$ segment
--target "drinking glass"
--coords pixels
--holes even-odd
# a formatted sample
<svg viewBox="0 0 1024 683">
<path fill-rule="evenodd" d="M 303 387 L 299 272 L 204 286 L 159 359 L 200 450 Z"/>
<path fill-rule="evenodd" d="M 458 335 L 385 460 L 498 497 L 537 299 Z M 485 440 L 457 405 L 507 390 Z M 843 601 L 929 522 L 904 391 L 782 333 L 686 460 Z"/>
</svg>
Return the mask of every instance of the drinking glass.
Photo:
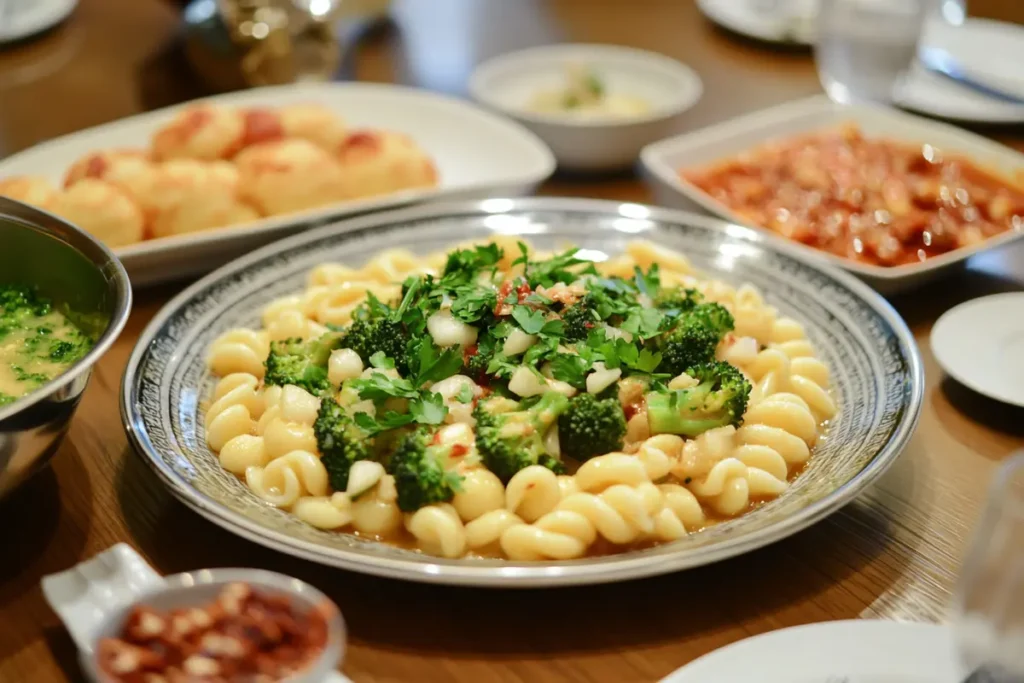
<svg viewBox="0 0 1024 683">
<path fill-rule="evenodd" d="M 1024 452 L 1018 452 L 1001 467 L 991 487 L 986 506 L 971 543 L 954 595 L 952 606 L 952 623 L 962 658 L 970 670 L 984 672 L 976 674 L 977 679 L 1002 683 L 1024 683 Z"/>
<path fill-rule="evenodd" d="M 820 80 L 829 97 L 840 103 L 865 102 L 888 103 L 914 60 L 926 17 L 932 6 L 932 0 L 820 0 L 817 18 L 817 39 L 815 47 L 815 60 Z"/>
</svg>

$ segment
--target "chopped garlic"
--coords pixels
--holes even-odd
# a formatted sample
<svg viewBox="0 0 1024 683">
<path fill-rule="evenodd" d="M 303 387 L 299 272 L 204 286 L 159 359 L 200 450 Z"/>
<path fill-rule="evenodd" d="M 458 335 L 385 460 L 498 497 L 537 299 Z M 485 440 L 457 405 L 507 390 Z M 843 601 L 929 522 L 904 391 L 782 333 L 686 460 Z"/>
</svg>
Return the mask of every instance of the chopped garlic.
<svg viewBox="0 0 1024 683">
<path fill-rule="evenodd" d="M 502 348 L 502 352 L 507 356 L 515 356 L 523 353 L 536 343 L 538 339 L 537 335 L 529 334 L 518 328 L 514 328 L 506 339 Z"/>
<path fill-rule="evenodd" d="M 427 321 L 427 328 L 435 344 L 442 348 L 453 346 L 465 347 L 474 344 L 477 339 L 478 332 L 476 328 L 455 318 L 449 310 L 440 310 L 429 317 Z"/>
<path fill-rule="evenodd" d="M 597 362 L 593 364 L 593 372 L 587 376 L 586 381 L 587 392 L 594 394 L 600 393 L 616 382 L 621 377 L 622 373 L 621 368 L 607 369 L 603 362 Z"/>
</svg>

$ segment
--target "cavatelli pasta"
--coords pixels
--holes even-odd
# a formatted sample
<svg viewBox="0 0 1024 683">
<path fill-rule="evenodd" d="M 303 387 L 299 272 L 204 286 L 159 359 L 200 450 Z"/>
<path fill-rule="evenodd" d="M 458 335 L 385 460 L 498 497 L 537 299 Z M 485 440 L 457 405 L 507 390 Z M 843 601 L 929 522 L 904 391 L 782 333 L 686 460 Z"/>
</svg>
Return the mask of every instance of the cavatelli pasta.
<svg viewBox="0 0 1024 683">
<path fill-rule="evenodd" d="M 263 380 L 271 343 L 288 339 L 314 340 L 350 324 L 371 295 L 382 302 L 398 302 L 409 276 L 440 277 L 453 263 L 444 252 L 421 257 L 399 247 L 385 252 L 361 267 L 326 262 L 310 270 L 305 291 L 276 298 L 262 309 L 262 330 L 230 329 L 216 338 L 208 352 L 208 368 L 217 378 L 204 415 L 205 438 L 223 468 L 242 479 L 255 496 L 326 532 L 351 530 L 367 538 L 410 544 L 422 552 L 453 558 L 474 554 L 520 560 L 569 560 L 585 556 L 596 548 L 626 549 L 636 545 L 674 541 L 785 493 L 790 477 L 808 461 L 824 426 L 838 411 L 830 390 L 830 369 L 816 356 L 803 324 L 781 314 L 755 287 L 700 278 L 683 255 L 648 242 L 630 242 L 624 252 L 594 264 L 602 277 L 628 280 L 658 264 L 662 286 L 691 288 L 729 310 L 735 328 L 719 342 L 714 358 L 736 366 L 753 387 L 741 422 L 706 430 L 694 437 L 652 432 L 645 401 L 646 383 L 622 372 L 612 390 L 626 414 L 621 448 L 575 463 L 556 463 L 566 444 L 554 426 L 538 437 L 556 462 L 527 463 L 500 477 L 489 469 L 478 448 L 474 407 L 495 388 L 477 376 L 489 363 L 473 366 L 478 331 L 455 297 L 440 293 L 438 314 L 469 328 L 474 337 L 458 344 L 447 374 L 386 397 L 349 389 L 355 381 L 378 383 L 405 380 L 394 367 L 338 343 L 326 350 L 322 370 L 330 389 L 315 395 L 318 384 L 268 386 Z M 451 492 L 439 502 L 400 507 L 400 477 L 377 465 L 374 477 L 346 491 L 333 489 L 324 434 L 314 427 L 327 397 L 353 420 L 360 413 L 372 419 L 404 414 L 409 397 L 419 390 L 434 392 L 429 447 L 445 454 L 437 461 L 450 479 Z M 517 236 L 497 235 L 492 267 L 505 279 L 528 272 L 521 259 Z M 559 280 L 536 291 L 572 306 L 587 289 L 585 280 L 569 285 Z M 508 315 L 531 294 L 498 290 L 491 307 L 476 316 Z M 568 397 L 585 390 L 587 383 L 558 381 L 549 366 L 538 367 L 537 382 L 562 389 Z M 385 464 L 408 427 L 379 437 L 369 455 Z M 700 384 L 691 374 L 664 379 L 669 390 L 687 391 Z M 405 362 L 417 367 L 438 361 L 415 345 Z M 631 340 L 634 331 L 600 323 L 608 338 Z M 529 323 L 539 328 L 551 320 L 550 315 Z M 537 331 L 520 333 L 536 345 Z M 533 263 L 546 257 L 534 252 Z"/>
</svg>

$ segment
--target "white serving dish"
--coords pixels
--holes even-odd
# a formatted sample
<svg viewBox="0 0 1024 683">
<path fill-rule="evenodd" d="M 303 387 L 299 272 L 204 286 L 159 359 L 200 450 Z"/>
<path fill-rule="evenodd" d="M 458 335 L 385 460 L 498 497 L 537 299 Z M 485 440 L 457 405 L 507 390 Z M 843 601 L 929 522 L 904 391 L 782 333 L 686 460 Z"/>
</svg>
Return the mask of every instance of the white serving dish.
<svg viewBox="0 0 1024 683">
<path fill-rule="evenodd" d="M 162 577 L 129 545 L 120 543 L 64 571 L 43 577 L 41 584 L 45 599 L 64 624 L 77 647 L 82 668 L 91 680 L 98 680 L 94 659 L 97 644 L 101 638 L 113 636 L 120 627 L 128 607 L 138 602 L 145 602 L 163 610 L 189 606 L 209 601 L 223 585 L 239 580 L 271 592 L 288 594 L 292 600 L 310 606 L 330 600 L 317 589 L 297 579 L 258 569 L 208 569 Z M 349 679 L 335 669 L 345 650 L 345 626 L 336 610 L 336 617 L 329 625 L 330 636 L 326 650 L 312 666 L 292 678 L 286 683 L 350 683 Z"/>
<path fill-rule="evenodd" d="M 152 240 L 114 250 L 136 287 L 204 273 L 238 256 L 284 236 L 345 216 L 427 200 L 528 194 L 555 170 L 553 154 L 536 136 L 516 124 L 460 100 L 420 90 L 390 85 L 351 83 L 293 85 L 262 88 L 216 96 L 204 101 L 225 105 L 274 107 L 301 102 L 320 103 L 338 112 L 352 128 L 371 127 L 402 131 L 416 140 L 433 158 L 439 171 L 439 186 L 341 203 L 204 232 Z M 113 122 L 48 141 L 0 161 L 0 177 L 16 175 L 42 175 L 59 184 L 71 163 L 95 150 L 130 147 L 148 147 L 152 134 L 184 104 Z"/>
<path fill-rule="evenodd" d="M 769 141 L 854 122 L 869 136 L 882 136 L 906 142 L 928 143 L 947 151 L 964 155 L 979 164 L 1009 178 L 1019 177 L 1024 171 L 1024 154 L 965 130 L 893 109 L 863 105 L 838 105 L 824 96 L 815 96 L 757 112 L 649 145 L 641 153 L 642 169 L 658 204 L 676 208 L 697 209 L 739 224 L 750 225 L 742 218 L 678 175 L 680 170 L 715 164 Z M 975 254 L 995 249 L 1024 236 L 1024 231 L 1008 231 L 973 247 L 960 249 L 929 259 L 925 263 L 886 267 L 858 263 L 794 242 L 799 249 L 809 255 L 855 274 L 883 293 L 890 293 L 922 283 L 945 274 Z M 754 229 L 779 237 L 774 231 L 752 225 Z"/>
<path fill-rule="evenodd" d="M 691 68 L 663 55 L 636 49 L 609 45 L 565 44 L 538 47 L 499 56 L 480 65 L 470 77 L 469 92 L 475 100 L 516 120 L 534 132 L 552 148 L 560 168 L 578 171 L 608 170 L 633 166 L 642 146 L 674 132 L 682 114 L 699 100 L 703 91 L 701 79 Z M 528 110 L 528 104 L 538 91 L 560 88 L 564 83 L 566 66 L 580 63 L 593 68 L 605 82 L 609 92 L 641 98 L 650 104 L 650 111 L 643 115 L 629 118 L 581 118 L 572 114 L 539 113 Z"/>
</svg>

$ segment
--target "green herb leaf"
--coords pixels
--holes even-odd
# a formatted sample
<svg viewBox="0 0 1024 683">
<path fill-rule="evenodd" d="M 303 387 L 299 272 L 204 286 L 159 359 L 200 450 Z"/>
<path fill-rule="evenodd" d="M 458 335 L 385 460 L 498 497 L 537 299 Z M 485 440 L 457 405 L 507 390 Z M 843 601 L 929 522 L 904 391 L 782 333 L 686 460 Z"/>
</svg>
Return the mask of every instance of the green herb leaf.
<svg viewBox="0 0 1024 683">
<path fill-rule="evenodd" d="M 656 336 L 662 332 L 661 326 L 665 316 L 663 312 L 655 308 L 638 308 L 631 312 L 625 322 L 621 325 L 621 329 L 641 338 L 646 339 Z"/>
<path fill-rule="evenodd" d="M 386 356 L 383 351 L 378 351 L 370 356 L 369 361 L 374 368 L 381 369 L 395 369 L 395 364 L 394 360 Z"/>
<path fill-rule="evenodd" d="M 406 398 L 413 399 L 418 398 L 419 393 L 409 380 L 401 378 L 392 378 L 380 372 L 372 372 L 369 378 L 359 378 L 350 380 L 346 385 L 358 392 L 360 398 L 376 401 L 381 401 L 391 398 Z"/>
<path fill-rule="evenodd" d="M 662 358 L 662 354 L 658 351 L 653 352 L 646 348 L 641 350 L 638 359 L 633 365 L 633 369 L 643 373 L 652 374 L 661 362 Z"/>
<path fill-rule="evenodd" d="M 417 387 L 421 387 L 428 383 L 435 383 L 456 374 L 461 370 L 463 362 L 461 348 L 456 346 L 441 350 L 428 337 L 420 343 L 411 371 L 414 378 L 413 384 Z"/>
<path fill-rule="evenodd" d="M 524 305 L 516 305 L 512 311 L 512 316 L 526 334 L 536 334 L 540 333 L 546 323 L 545 312 L 533 309 Z"/>
<path fill-rule="evenodd" d="M 591 368 L 592 363 L 579 355 L 566 353 L 556 353 L 549 361 L 553 378 L 565 382 L 580 390 L 584 390 L 586 386 L 586 374 Z"/>
<path fill-rule="evenodd" d="M 432 425 L 441 424 L 448 412 L 447 406 L 445 406 L 443 398 L 440 394 L 432 392 L 426 392 L 421 400 L 409 404 L 409 413 L 417 423 Z"/>
</svg>

